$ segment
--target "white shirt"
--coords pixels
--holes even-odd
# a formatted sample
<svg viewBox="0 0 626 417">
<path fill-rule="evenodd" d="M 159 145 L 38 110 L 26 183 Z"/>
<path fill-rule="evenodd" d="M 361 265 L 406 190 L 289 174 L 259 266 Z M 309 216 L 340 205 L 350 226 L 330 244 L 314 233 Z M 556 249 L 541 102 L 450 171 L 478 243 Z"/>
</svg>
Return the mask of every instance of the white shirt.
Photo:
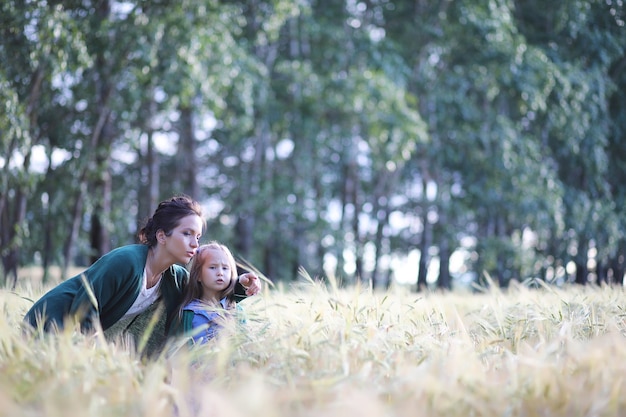
<svg viewBox="0 0 626 417">
<path fill-rule="evenodd" d="M 158 282 L 152 288 L 147 288 L 147 277 L 146 270 L 145 267 L 143 273 L 142 286 L 140 292 L 133 304 L 125 314 L 122 318 L 130 318 L 136 316 L 144 311 L 157 300 L 160 294 L 159 288 L 160 286 L 162 276 L 160 277 Z"/>
</svg>

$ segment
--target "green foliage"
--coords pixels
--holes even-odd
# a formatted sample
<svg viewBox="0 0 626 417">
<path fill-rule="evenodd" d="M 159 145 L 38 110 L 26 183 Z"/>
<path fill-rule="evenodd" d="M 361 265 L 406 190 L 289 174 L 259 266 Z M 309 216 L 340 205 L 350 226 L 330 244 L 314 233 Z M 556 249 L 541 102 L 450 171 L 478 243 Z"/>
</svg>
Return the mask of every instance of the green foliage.
<svg viewBox="0 0 626 417">
<path fill-rule="evenodd" d="M 624 201 L 625 63 L 624 4 L 620 1 L 414 1 L 323 2 L 292 0 L 90 2 L 78 0 L 68 2 L 6 1 L 0 7 L 2 23 L 0 42 L 0 144 L 1 148 L 0 249 L 5 268 L 34 263 L 88 262 L 107 248 L 132 242 L 138 223 L 149 215 L 159 200 L 184 191 L 207 205 L 208 237 L 224 241 L 274 279 L 290 281 L 301 265 L 318 275 L 337 275 L 338 280 L 378 280 L 389 273 L 392 260 L 419 248 L 423 259 L 462 249 L 470 253 L 468 266 L 478 276 L 490 275 L 503 286 L 512 278 L 543 277 L 546 270 L 563 268 L 572 260 L 583 266 L 593 248 L 598 278 L 605 267 L 619 283 L 625 270 Z"/>
</svg>

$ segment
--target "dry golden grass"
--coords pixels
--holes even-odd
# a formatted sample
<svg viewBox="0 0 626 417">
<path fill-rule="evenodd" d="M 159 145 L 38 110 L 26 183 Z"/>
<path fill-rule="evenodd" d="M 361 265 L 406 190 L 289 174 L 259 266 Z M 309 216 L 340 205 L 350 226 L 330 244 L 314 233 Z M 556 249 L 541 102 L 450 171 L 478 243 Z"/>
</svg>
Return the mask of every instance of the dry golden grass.
<svg viewBox="0 0 626 417">
<path fill-rule="evenodd" d="M 622 288 L 581 288 L 529 290 L 520 286 L 503 293 L 495 290 L 484 294 L 415 294 L 396 289 L 383 294 L 360 288 L 339 290 L 306 280 L 301 285 L 287 289 L 278 288 L 243 302 L 248 316 L 245 333 L 225 334 L 218 343 L 191 350 L 173 346 L 157 360 L 145 361 L 123 344 L 107 343 L 102 336 L 69 331 L 54 337 L 33 338 L 20 332 L 20 322 L 33 297 L 31 288 L 0 292 L 3 314 L 0 320 L 0 416 L 232 416 L 305 417 L 330 416 L 620 416 L 626 414 L 626 391 L 625 294 Z"/>
</svg>

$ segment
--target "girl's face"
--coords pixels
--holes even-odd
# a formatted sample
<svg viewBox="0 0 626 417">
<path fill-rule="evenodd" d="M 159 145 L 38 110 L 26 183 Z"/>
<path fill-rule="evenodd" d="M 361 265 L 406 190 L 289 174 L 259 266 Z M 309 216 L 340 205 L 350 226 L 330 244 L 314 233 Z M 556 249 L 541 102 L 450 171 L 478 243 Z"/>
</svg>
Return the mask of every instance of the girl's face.
<svg viewBox="0 0 626 417">
<path fill-rule="evenodd" d="M 202 298 L 206 301 L 219 301 L 217 298 L 219 293 L 227 288 L 231 281 L 234 271 L 232 271 L 228 256 L 223 250 L 210 248 L 203 254 L 203 262 L 199 281 L 202 288 Z"/>
<path fill-rule="evenodd" d="M 202 219 L 198 216 L 194 214 L 182 218 L 177 226 L 167 235 L 160 230 L 157 234 L 157 238 L 164 246 L 166 250 L 173 259 L 175 263 L 185 265 L 191 260 L 199 246 L 199 240 L 202 234 Z"/>
</svg>

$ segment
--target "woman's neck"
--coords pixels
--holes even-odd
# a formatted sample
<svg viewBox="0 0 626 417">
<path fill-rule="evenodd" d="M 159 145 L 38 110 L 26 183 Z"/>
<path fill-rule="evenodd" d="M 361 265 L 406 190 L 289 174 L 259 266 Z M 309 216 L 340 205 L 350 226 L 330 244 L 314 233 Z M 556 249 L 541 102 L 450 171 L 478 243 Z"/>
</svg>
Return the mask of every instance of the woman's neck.
<svg viewBox="0 0 626 417">
<path fill-rule="evenodd" d="M 158 254 L 158 246 L 156 247 L 151 247 L 148 251 L 145 268 L 146 272 L 147 288 L 151 288 L 158 283 L 160 279 L 163 272 L 170 266 L 171 266 L 168 262 L 164 262 Z"/>
</svg>

